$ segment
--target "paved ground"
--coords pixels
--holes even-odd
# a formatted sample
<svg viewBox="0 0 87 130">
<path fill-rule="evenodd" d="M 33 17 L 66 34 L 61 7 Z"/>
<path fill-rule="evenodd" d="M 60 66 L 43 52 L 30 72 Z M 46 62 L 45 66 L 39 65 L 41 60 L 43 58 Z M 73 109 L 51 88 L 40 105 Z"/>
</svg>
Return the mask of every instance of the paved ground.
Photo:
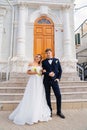
<svg viewBox="0 0 87 130">
<path fill-rule="evenodd" d="M 87 109 L 80 109 L 78 110 L 63 110 L 64 115 L 65 113 L 66 119 L 61 119 L 54 114 L 52 120 L 48 122 L 44 122 L 32 125 L 33 126 L 28 125 L 20 126 L 13 124 L 14 123 L 8 120 L 8 115 L 9 117 L 10 112 L 4 111 L 0 111 L 0 130 L 87 130 Z"/>
</svg>

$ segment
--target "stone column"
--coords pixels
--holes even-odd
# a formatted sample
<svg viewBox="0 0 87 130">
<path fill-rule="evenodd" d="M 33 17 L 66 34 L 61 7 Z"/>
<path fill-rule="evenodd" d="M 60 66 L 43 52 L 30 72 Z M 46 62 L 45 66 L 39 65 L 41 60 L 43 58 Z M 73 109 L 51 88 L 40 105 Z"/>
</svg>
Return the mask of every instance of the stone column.
<svg viewBox="0 0 87 130">
<path fill-rule="evenodd" d="M 72 59 L 72 54 L 71 41 L 71 37 L 70 24 L 69 13 L 69 9 L 65 9 L 64 14 L 64 18 L 63 16 L 64 20 L 64 39 L 63 37 L 64 41 L 64 59 L 67 60 L 65 59 L 70 60 Z"/>
<path fill-rule="evenodd" d="M 73 52 L 72 44 L 74 44 L 74 38 L 72 42 L 72 40 L 71 36 L 72 38 L 74 34 L 72 33 L 70 24 L 71 20 L 70 22 L 70 15 L 69 17 L 70 13 L 70 9 L 68 8 L 66 8 L 65 10 L 64 8 L 63 15 L 64 13 L 63 18 L 64 24 L 63 22 L 64 26 L 64 30 L 63 35 L 64 33 L 63 38 L 63 43 L 64 49 L 62 62 L 63 66 L 63 71 L 66 73 L 76 72 L 76 63 L 75 54 L 74 53 L 76 52 Z M 72 16 L 73 18 L 73 15 Z"/>
<path fill-rule="evenodd" d="M 0 7 L 0 60 L 2 60 L 2 56 L 1 52 L 3 41 L 3 27 L 4 17 L 6 13 L 6 9 L 2 7 Z"/>
<path fill-rule="evenodd" d="M 25 57 L 25 24 L 26 16 L 25 5 L 19 5 L 19 9 L 18 20 L 18 27 L 17 40 L 17 52 L 16 56 L 20 58 L 21 57 Z"/>
<path fill-rule="evenodd" d="M 57 58 L 61 60 L 63 55 L 63 38 L 62 33 L 63 35 L 62 28 L 63 27 L 55 27 L 55 57 L 59 57 Z"/>
<path fill-rule="evenodd" d="M 18 6 L 18 22 L 17 35 L 16 40 L 17 38 L 16 42 L 17 40 L 16 49 L 16 56 L 14 56 L 11 60 L 13 65 L 12 68 L 12 72 L 22 72 L 20 73 L 25 72 L 26 68 L 27 63 L 28 65 L 26 56 L 25 51 L 25 47 L 26 33 L 26 24 L 27 10 L 27 5 L 24 3 L 20 3 Z"/>
</svg>

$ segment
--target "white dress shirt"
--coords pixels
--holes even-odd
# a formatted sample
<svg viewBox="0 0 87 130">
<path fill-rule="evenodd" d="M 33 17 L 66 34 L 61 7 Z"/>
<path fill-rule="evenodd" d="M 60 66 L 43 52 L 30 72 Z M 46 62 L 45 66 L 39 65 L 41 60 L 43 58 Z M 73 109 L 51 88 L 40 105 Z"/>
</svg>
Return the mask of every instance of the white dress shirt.
<svg viewBox="0 0 87 130">
<path fill-rule="evenodd" d="M 49 64 L 52 64 L 52 60 L 53 61 L 51 58 L 49 61 L 48 59 Z"/>
</svg>

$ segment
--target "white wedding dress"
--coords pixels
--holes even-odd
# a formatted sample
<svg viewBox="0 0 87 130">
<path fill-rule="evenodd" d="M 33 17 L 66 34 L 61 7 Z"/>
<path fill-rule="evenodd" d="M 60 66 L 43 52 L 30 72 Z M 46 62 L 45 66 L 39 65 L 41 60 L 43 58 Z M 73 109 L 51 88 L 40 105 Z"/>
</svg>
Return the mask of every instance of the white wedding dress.
<svg viewBox="0 0 87 130">
<path fill-rule="evenodd" d="M 50 117 L 51 113 L 46 101 L 45 92 L 45 90 L 43 84 L 43 77 L 41 75 L 37 74 L 36 75 L 32 75 L 29 77 L 29 81 L 28 82 L 25 90 L 24 95 L 21 101 L 15 110 L 10 114 L 9 119 L 13 121 L 16 124 L 20 125 L 24 125 L 25 123 L 30 124 L 30 125 L 38 122 L 39 121 L 47 121 L 51 119 Z M 36 66 L 38 67 L 32 66 L 30 68 L 29 66 L 29 71 L 31 68 L 31 71 L 38 71 L 38 73 L 42 70 L 41 66 Z"/>
</svg>

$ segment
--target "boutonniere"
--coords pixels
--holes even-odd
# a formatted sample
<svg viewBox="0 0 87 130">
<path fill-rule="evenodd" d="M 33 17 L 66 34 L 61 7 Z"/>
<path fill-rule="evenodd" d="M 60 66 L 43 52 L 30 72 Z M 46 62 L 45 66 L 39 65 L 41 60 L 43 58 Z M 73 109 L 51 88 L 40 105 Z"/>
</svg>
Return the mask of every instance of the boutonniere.
<svg viewBox="0 0 87 130">
<path fill-rule="evenodd" d="M 58 60 L 56 60 L 56 65 L 58 62 Z"/>
</svg>

